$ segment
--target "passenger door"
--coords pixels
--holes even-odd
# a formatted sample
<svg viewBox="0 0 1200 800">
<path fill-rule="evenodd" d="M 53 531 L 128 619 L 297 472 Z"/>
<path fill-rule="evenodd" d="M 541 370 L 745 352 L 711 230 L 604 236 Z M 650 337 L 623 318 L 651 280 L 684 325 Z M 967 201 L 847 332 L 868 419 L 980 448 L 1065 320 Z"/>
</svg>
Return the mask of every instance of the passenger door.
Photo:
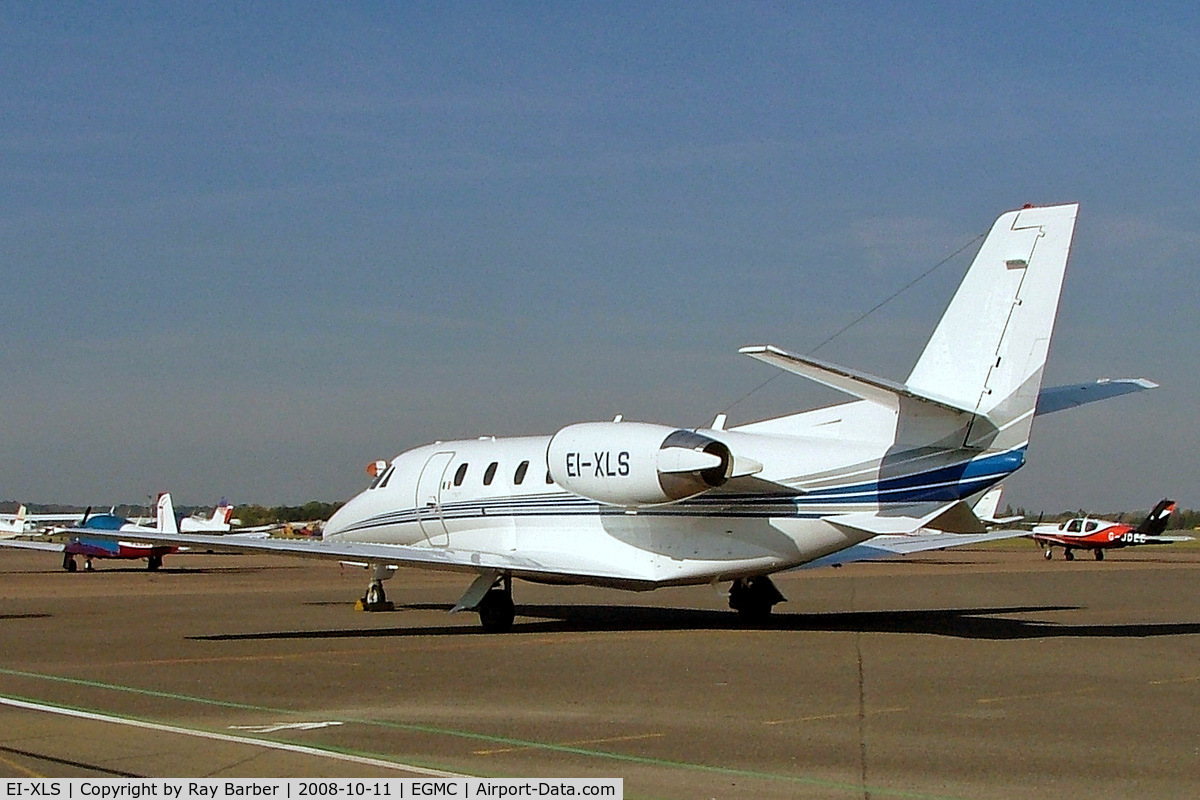
<svg viewBox="0 0 1200 800">
<path fill-rule="evenodd" d="M 418 521 L 430 545 L 437 546 L 448 546 L 448 533 L 443 516 L 440 501 L 441 486 L 445 473 L 455 456 L 455 452 L 439 452 L 431 456 L 423 468 L 417 482 L 415 501 Z"/>
</svg>

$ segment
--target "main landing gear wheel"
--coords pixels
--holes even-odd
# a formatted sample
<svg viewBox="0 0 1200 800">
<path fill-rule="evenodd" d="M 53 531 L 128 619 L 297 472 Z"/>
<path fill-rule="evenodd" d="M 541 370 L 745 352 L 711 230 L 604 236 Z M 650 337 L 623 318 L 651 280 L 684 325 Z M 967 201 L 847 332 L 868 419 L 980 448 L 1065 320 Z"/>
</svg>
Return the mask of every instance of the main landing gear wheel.
<svg viewBox="0 0 1200 800">
<path fill-rule="evenodd" d="M 77 571 L 77 564 L 73 555 L 74 554 L 66 553 L 63 560 L 63 569 L 69 572 L 73 572 Z"/>
<path fill-rule="evenodd" d="M 766 575 L 739 579 L 731 585 L 729 597 L 729 606 L 736 611 L 743 622 L 752 625 L 764 624 L 770 617 L 773 605 L 786 599 Z"/>
<path fill-rule="evenodd" d="M 158 555 L 150 555 L 147 560 L 147 569 L 150 571 L 156 571 L 162 567 L 162 556 Z"/>
<path fill-rule="evenodd" d="M 1051 548 L 1047 548 L 1044 553 L 1044 558 L 1047 560 L 1051 560 L 1053 556 L 1053 552 Z"/>
<path fill-rule="evenodd" d="M 1064 552 L 1064 559 L 1069 561 L 1075 559 L 1074 554 L 1072 550 L 1066 549 Z"/>
<path fill-rule="evenodd" d="M 515 608 L 511 593 L 511 579 L 507 577 L 501 579 L 500 583 L 486 592 L 477 607 L 482 628 L 486 633 L 503 633 L 511 630 L 515 616 Z"/>
<path fill-rule="evenodd" d="M 1096 561 L 1100 561 L 1104 560 L 1104 551 L 1100 549 L 1094 550 L 1094 557 Z"/>
</svg>

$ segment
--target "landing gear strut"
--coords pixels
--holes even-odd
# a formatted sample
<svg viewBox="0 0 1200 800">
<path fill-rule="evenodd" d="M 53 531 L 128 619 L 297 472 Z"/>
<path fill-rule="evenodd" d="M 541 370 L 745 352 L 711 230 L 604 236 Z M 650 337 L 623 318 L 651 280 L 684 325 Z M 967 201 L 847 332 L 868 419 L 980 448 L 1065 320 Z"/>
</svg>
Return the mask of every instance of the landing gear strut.
<svg viewBox="0 0 1200 800">
<path fill-rule="evenodd" d="M 737 612 L 741 620 L 749 624 L 762 624 L 768 620 L 774 604 L 787 600 L 766 575 L 737 579 L 731 586 L 729 596 L 729 606 Z"/>
</svg>

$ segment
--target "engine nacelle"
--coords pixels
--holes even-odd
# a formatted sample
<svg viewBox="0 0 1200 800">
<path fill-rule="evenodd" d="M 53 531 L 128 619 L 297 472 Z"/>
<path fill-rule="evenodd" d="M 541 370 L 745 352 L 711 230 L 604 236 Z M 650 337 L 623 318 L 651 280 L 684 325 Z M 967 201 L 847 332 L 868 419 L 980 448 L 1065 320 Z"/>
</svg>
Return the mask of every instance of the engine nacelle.
<svg viewBox="0 0 1200 800">
<path fill-rule="evenodd" d="M 647 423 L 625 422 L 576 423 L 565 427 L 552 437 L 548 447 L 549 473 L 556 483 L 571 492 L 607 505 L 630 507 L 652 506 L 675 502 L 723 485 L 732 474 L 734 458 L 726 444 L 692 431 Z"/>
</svg>

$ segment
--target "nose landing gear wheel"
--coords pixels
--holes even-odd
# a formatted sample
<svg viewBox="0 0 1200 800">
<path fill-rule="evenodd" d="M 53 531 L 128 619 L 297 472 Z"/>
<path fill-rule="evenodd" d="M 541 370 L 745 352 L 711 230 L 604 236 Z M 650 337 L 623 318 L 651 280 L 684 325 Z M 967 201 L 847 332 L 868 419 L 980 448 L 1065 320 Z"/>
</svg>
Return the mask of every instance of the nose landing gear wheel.
<svg viewBox="0 0 1200 800">
<path fill-rule="evenodd" d="M 364 596 L 360 599 L 356 605 L 358 610 L 367 611 L 389 611 L 394 610 L 394 604 L 387 600 L 384 588 L 380 581 L 372 581 L 369 586 Z"/>
<path fill-rule="evenodd" d="M 1053 552 L 1051 548 L 1047 548 L 1044 553 L 1044 558 L 1047 560 L 1051 560 L 1053 556 Z"/>
</svg>

